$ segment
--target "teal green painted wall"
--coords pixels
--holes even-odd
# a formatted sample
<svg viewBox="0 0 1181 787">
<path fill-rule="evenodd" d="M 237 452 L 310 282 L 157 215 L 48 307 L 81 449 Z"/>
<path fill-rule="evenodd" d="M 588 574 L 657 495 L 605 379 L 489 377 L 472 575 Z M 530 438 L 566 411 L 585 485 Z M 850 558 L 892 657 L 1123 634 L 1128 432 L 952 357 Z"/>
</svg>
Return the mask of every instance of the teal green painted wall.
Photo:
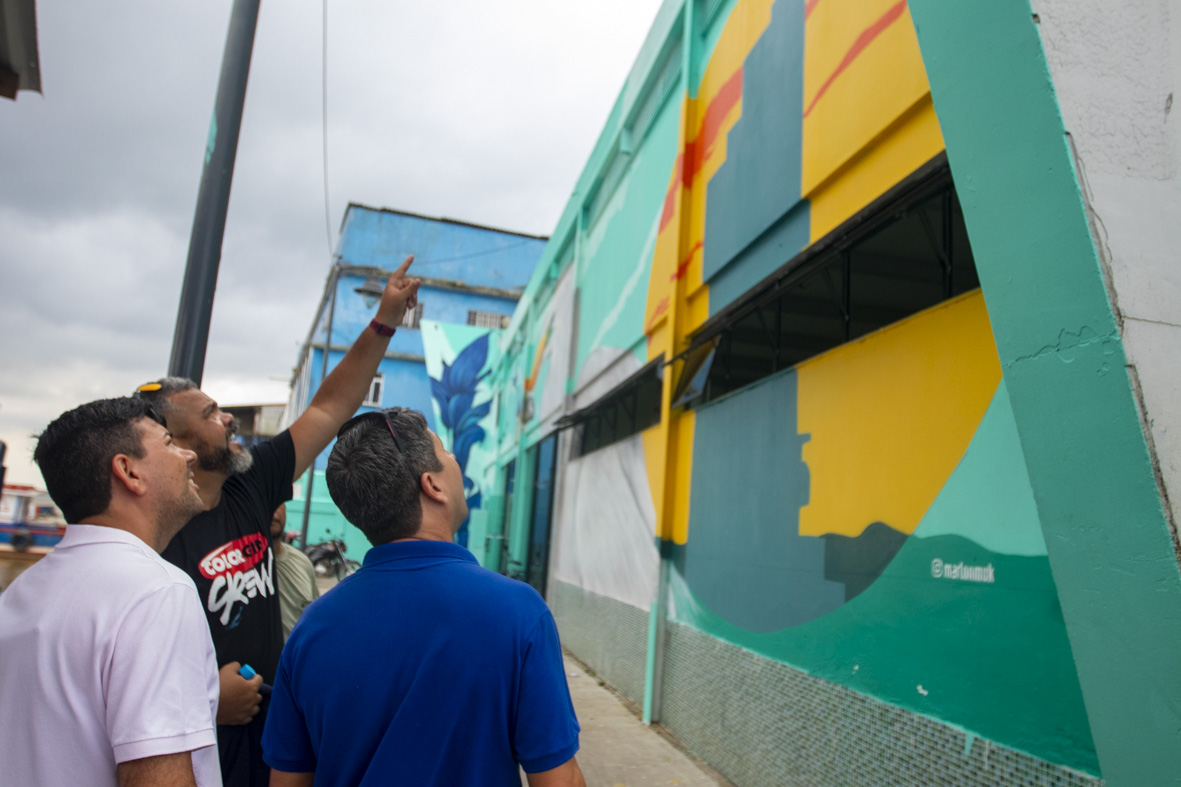
<svg viewBox="0 0 1181 787">
<path fill-rule="evenodd" d="M 532 512 L 535 450 L 519 450 L 517 455 L 510 522 L 506 536 L 509 558 L 512 564 L 505 573 L 523 572 L 528 560 L 530 529 L 530 518 Z M 506 567 L 501 567 L 504 572 Z"/>
<path fill-rule="evenodd" d="M 694 495 L 688 544 L 675 548 L 671 585 L 676 619 L 711 635 L 831 681 L 1049 761 L 1096 774 L 1099 767 L 1052 573 L 1041 540 L 1040 526 L 1004 384 L 999 387 L 967 451 L 917 527 L 873 583 L 847 601 L 825 591 L 843 579 L 826 560 L 827 538 L 798 536 L 797 509 L 808 502 L 809 469 L 801 461 L 795 413 L 795 371 L 788 371 L 698 411 L 694 450 Z M 953 577 L 950 568 L 961 564 L 991 568 L 990 582 L 968 582 Z M 769 489 L 771 494 L 749 495 L 748 489 Z M 734 522 L 744 523 L 741 536 L 734 531 Z"/>
<path fill-rule="evenodd" d="M 579 316 L 576 379 L 591 351 L 599 347 L 630 348 L 643 338 L 644 318 L 656 233 L 671 170 L 676 157 L 681 103 L 679 92 L 668 99 L 645 139 L 635 153 L 627 175 L 616 190 L 603 214 L 586 235 L 581 251 L 579 286 Z"/>
<path fill-rule="evenodd" d="M 911 9 L 1008 386 L 1014 415 L 1104 777 L 1112 785 L 1166 784 L 1181 781 L 1181 668 L 1181 577 L 1145 441 L 1117 326 L 1110 306 L 1037 27 L 1028 0 L 910 0 Z"/>
</svg>

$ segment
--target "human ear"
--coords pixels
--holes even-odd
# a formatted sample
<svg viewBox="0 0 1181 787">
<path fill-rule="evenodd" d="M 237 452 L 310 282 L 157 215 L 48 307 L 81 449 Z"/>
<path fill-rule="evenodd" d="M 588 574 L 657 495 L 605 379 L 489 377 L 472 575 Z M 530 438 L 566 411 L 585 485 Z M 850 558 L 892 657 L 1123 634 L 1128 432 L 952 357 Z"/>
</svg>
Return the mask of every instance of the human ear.
<svg viewBox="0 0 1181 787">
<path fill-rule="evenodd" d="M 111 471 L 113 481 L 122 485 L 130 493 L 136 496 L 141 496 L 147 492 L 147 485 L 134 460 L 125 454 L 116 454 L 112 459 Z"/>
<path fill-rule="evenodd" d="M 446 503 L 446 496 L 443 490 L 438 484 L 430 471 L 422 474 L 420 481 L 420 486 L 421 492 L 429 498 L 439 503 Z"/>
</svg>

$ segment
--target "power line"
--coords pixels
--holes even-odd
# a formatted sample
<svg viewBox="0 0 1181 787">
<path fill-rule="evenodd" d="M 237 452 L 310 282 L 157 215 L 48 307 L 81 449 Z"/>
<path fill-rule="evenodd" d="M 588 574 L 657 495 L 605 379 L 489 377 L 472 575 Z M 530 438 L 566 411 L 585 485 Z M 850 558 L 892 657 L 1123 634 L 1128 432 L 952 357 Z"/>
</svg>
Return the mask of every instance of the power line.
<svg viewBox="0 0 1181 787">
<path fill-rule="evenodd" d="M 332 257 L 333 249 L 330 209 L 328 165 L 328 0 L 323 0 L 322 43 L 322 131 L 323 165 L 324 199 L 326 237 L 330 259 Z"/>
<path fill-rule="evenodd" d="M 441 259 L 434 259 L 424 256 L 422 262 L 423 265 L 447 263 L 487 255 L 514 248 L 529 242 L 534 239 L 521 239 L 514 242 L 498 247 Z"/>
</svg>

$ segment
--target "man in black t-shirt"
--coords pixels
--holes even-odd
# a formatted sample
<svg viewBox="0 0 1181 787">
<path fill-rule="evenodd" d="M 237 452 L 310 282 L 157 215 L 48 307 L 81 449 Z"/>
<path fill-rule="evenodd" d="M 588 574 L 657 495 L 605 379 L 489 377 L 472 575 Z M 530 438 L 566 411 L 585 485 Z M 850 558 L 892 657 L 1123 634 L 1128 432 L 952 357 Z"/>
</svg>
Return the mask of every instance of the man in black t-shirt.
<svg viewBox="0 0 1181 787">
<path fill-rule="evenodd" d="M 187 572 L 196 584 L 211 630 L 219 668 L 218 744 L 225 787 L 266 786 L 270 773 L 262 758 L 261 739 L 267 707 L 259 691 L 261 683 L 273 683 L 283 641 L 280 610 L 269 531 L 272 512 L 292 497 L 292 485 L 362 404 L 392 335 L 408 307 L 414 309 L 419 280 L 406 277 L 412 255 L 389 278 L 376 316 L 332 372 L 323 381 L 311 403 L 290 428 L 269 441 L 247 451 L 233 441 L 236 421 L 188 379 L 170 377 L 140 386 L 135 395 L 150 400 L 167 421 L 175 443 L 198 454 L 193 473 L 206 509 L 191 520 L 164 550 L 163 557 Z M 243 664 L 249 664 L 258 674 L 249 681 L 237 674 Z"/>
</svg>

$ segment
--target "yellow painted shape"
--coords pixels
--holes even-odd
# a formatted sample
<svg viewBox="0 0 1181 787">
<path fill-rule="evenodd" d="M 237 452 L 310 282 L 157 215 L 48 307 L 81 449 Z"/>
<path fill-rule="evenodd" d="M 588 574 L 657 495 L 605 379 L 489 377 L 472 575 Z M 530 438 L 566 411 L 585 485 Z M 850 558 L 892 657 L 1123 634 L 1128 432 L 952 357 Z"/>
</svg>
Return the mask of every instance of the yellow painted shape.
<svg viewBox="0 0 1181 787">
<path fill-rule="evenodd" d="M 683 190 L 680 185 L 682 157 L 678 155 L 665 193 L 672 192 L 674 201 L 672 209 L 673 217 L 664 227 L 659 229 L 654 249 L 647 294 L 643 331 L 649 335 L 649 361 L 659 355 L 663 348 L 657 347 L 651 334 L 667 319 L 671 306 L 672 288 L 669 283 L 677 268 L 679 216 L 682 202 Z M 685 118 L 688 108 L 688 98 L 682 97 L 680 131 L 677 148 L 683 150 Z M 665 209 L 662 201 L 662 214 Z M 656 220 L 662 220 L 660 215 Z"/>
<path fill-rule="evenodd" d="M 649 336 L 673 308 L 672 299 L 677 297 L 677 282 L 683 280 L 687 286 L 680 291 L 694 293 L 703 288 L 701 252 L 693 251 L 704 235 L 706 184 L 725 160 L 727 135 L 741 115 L 740 100 L 722 118 L 711 147 L 701 151 L 700 170 L 693 171 L 693 161 L 686 162 L 686 153 L 703 143 L 702 130 L 711 103 L 726 83 L 742 68 L 747 57 L 770 23 L 774 0 L 739 0 L 729 15 L 698 85 L 697 99 L 689 99 L 683 92 L 678 156 L 669 180 L 669 189 L 674 191 L 674 204 L 671 221 L 659 232 L 650 275 L 644 330 Z M 696 316 L 696 311 L 679 319 L 683 324 L 674 326 L 675 342 L 700 323 L 684 323 L 684 318 Z M 666 348 L 656 346 L 650 337 L 649 356 L 654 357 Z M 677 279 L 678 269 L 687 261 L 688 265 Z"/>
<path fill-rule="evenodd" d="M 812 359 L 798 367 L 798 422 L 800 432 L 811 434 L 802 451 L 811 479 L 809 504 L 801 509 L 800 535 L 819 536 L 828 533 L 857 536 L 869 525 L 879 521 L 907 534 L 913 531 L 964 454 L 1001 380 L 1001 370 L 983 298 L 979 290 L 952 300 Z"/>
<path fill-rule="evenodd" d="M 803 120 L 801 190 L 807 196 L 930 91 L 909 10 L 905 10 L 863 48 L 831 83 Z M 805 24 L 804 103 L 801 111 L 806 111 L 825 82 L 835 73 L 862 35 L 890 9 L 898 0 L 820 0 Z"/>
<path fill-rule="evenodd" d="M 837 177 L 829 180 L 810 195 L 810 241 L 816 242 L 942 151 L 944 143 L 930 96 L 925 95 L 878 139 L 862 149 Z"/>
<path fill-rule="evenodd" d="M 688 537 L 690 501 L 690 492 L 692 480 L 692 459 L 695 431 L 695 411 L 686 411 L 673 421 L 675 462 L 673 483 L 670 492 L 672 506 L 671 531 L 663 536 L 678 544 L 686 544 Z"/>
<path fill-rule="evenodd" d="M 647 480 L 656 515 L 654 536 L 658 535 L 662 518 L 661 504 L 663 497 L 663 490 L 665 483 L 665 471 L 664 454 L 662 447 L 666 439 L 664 421 L 659 425 L 644 430 L 641 435 L 645 461 Z"/>
<path fill-rule="evenodd" d="M 712 119 L 718 126 L 709 146 L 702 129 L 710 115 L 710 104 L 740 68 L 770 22 L 774 0 L 740 0 L 732 10 L 699 83 L 696 99 L 682 98 L 677 157 L 666 194 L 672 193 L 671 218 L 658 232 L 651 269 L 643 329 L 648 336 L 648 359 L 673 357 L 684 345 L 685 337 L 709 316 L 709 287 L 703 283 L 701 246 L 704 236 L 706 187 L 725 159 L 728 133 L 743 113 L 740 99 L 721 117 Z M 691 411 L 674 417 L 670 410 L 673 381 L 667 374 L 662 395 L 662 424 L 644 432 L 643 443 L 648 480 L 655 507 L 657 536 L 683 544 L 687 540 L 695 415 Z"/>
</svg>

